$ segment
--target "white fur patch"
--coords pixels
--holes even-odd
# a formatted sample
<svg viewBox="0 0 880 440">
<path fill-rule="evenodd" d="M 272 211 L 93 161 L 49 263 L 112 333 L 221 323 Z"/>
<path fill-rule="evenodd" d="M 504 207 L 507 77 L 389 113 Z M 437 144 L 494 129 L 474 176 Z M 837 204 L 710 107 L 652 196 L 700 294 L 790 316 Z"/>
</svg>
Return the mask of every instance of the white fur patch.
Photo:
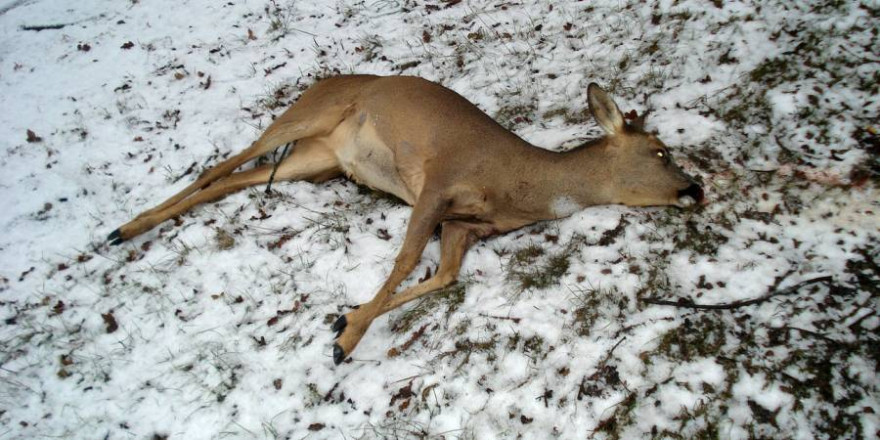
<svg viewBox="0 0 880 440">
<path fill-rule="evenodd" d="M 558 218 L 569 216 L 583 209 L 583 207 L 570 197 L 566 196 L 562 196 L 554 199 L 551 205 L 551 212 Z"/>
</svg>

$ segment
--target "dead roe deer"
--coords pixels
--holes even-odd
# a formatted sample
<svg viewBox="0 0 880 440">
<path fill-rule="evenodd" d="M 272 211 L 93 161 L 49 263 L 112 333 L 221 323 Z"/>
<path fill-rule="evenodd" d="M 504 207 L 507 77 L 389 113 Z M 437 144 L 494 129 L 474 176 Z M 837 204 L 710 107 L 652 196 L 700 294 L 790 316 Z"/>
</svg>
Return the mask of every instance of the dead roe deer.
<svg viewBox="0 0 880 440">
<path fill-rule="evenodd" d="M 627 124 L 615 101 L 597 84 L 588 85 L 588 107 L 606 136 L 561 154 L 533 146 L 504 128 L 464 98 L 445 87 L 418 77 L 354 75 L 325 79 L 312 86 L 247 149 L 208 170 L 193 183 L 158 206 L 144 212 L 109 235 L 112 245 L 128 240 L 200 204 L 246 187 L 268 182 L 274 170 L 271 164 L 240 172 L 233 172 L 241 165 L 284 144 L 296 143 L 291 154 L 279 163 L 273 179 L 319 182 L 345 175 L 361 184 L 393 194 L 413 206 L 405 238 L 390 275 L 372 300 L 341 316 L 331 328 L 337 332 L 333 352 L 334 363 L 339 364 L 353 351 L 373 320 L 405 303 L 455 283 L 467 248 L 478 239 L 503 233 L 540 221 L 565 217 L 587 206 L 604 204 L 689 206 L 701 201 L 704 191 L 674 163 L 667 147 L 653 135 Z M 441 226 L 441 261 L 434 277 L 395 293 L 417 263 L 436 226 Z"/>
</svg>

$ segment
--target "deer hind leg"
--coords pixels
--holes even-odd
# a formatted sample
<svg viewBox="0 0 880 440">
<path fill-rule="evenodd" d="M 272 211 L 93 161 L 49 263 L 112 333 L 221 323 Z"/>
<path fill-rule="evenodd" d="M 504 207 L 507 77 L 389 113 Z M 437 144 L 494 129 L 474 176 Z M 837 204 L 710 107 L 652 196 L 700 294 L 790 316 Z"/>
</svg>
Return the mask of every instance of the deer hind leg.
<svg viewBox="0 0 880 440">
<path fill-rule="evenodd" d="M 415 204 L 409 223 L 403 245 L 395 261 L 394 267 L 389 277 L 372 300 L 362 305 L 358 308 L 340 317 L 332 326 L 332 330 L 337 332 L 337 341 L 334 345 L 333 354 L 334 362 L 338 365 L 352 352 L 375 318 L 382 314 L 386 304 L 402 281 L 409 275 L 418 262 L 425 247 L 435 228 L 439 223 L 447 206 L 446 201 L 437 195 L 427 195 L 423 193 Z"/>
<path fill-rule="evenodd" d="M 118 244 L 148 230 L 144 225 L 150 223 L 141 220 L 145 218 L 162 218 L 162 213 L 197 192 L 204 189 L 213 183 L 231 174 L 241 165 L 282 145 L 312 137 L 325 135 L 331 132 L 338 124 L 344 109 L 331 107 L 312 109 L 313 113 L 307 113 L 308 106 L 294 105 L 272 123 L 260 137 L 249 147 L 240 153 L 207 170 L 193 183 L 155 207 L 145 211 L 130 222 L 113 231 L 107 238 L 113 245 Z"/>
<path fill-rule="evenodd" d="M 270 125 L 257 141 L 240 153 L 207 170 L 194 182 L 170 198 L 153 208 L 146 211 L 141 215 L 148 214 L 165 209 L 177 203 L 193 193 L 202 189 L 219 179 L 229 175 L 241 165 L 282 145 L 293 142 L 305 137 L 312 135 L 305 122 L 294 122 L 286 121 L 283 116 Z"/>
<path fill-rule="evenodd" d="M 179 215 L 199 204 L 217 199 L 230 193 L 251 186 L 267 183 L 272 173 L 273 165 L 267 165 L 250 170 L 231 174 L 227 173 L 217 178 L 216 170 L 224 166 L 229 169 L 228 161 L 209 171 L 203 177 L 210 176 L 213 180 L 205 187 L 194 191 L 182 197 L 179 193 L 161 205 L 145 212 L 121 227 L 109 237 L 113 244 L 118 244 L 128 238 L 136 236 L 171 218 Z M 309 139 L 303 139 L 294 147 L 294 151 L 279 164 L 274 178 L 276 181 L 297 180 L 322 181 L 338 176 L 341 172 L 334 153 L 322 143 Z"/>
</svg>

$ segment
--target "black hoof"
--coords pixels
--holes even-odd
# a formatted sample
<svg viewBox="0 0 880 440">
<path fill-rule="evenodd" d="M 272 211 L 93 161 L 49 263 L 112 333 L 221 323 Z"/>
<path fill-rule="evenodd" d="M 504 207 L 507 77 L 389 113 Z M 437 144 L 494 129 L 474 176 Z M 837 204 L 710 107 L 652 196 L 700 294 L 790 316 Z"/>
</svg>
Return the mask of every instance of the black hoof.
<svg viewBox="0 0 880 440">
<path fill-rule="evenodd" d="M 347 320 L 344 314 L 335 321 L 331 328 L 332 331 L 336 332 L 335 338 L 338 338 L 347 326 Z"/>
<path fill-rule="evenodd" d="M 338 344 L 334 344 L 333 351 L 333 356 L 335 365 L 340 365 L 345 359 L 345 354 L 343 350 Z"/>
<path fill-rule="evenodd" d="M 107 240 L 111 243 L 109 244 L 115 246 L 120 244 L 125 241 L 121 236 L 120 230 L 116 228 L 112 233 L 108 235 Z"/>
</svg>

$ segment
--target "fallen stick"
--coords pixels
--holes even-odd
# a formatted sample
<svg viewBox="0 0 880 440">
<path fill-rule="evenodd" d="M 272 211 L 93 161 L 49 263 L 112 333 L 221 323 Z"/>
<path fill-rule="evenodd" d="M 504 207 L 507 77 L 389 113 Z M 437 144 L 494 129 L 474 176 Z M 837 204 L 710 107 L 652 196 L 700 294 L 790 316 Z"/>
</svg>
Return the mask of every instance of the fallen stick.
<svg viewBox="0 0 880 440">
<path fill-rule="evenodd" d="M 34 31 L 39 32 L 45 30 L 56 30 L 61 29 L 67 26 L 67 24 L 55 24 L 51 25 L 25 25 L 21 26 L 21 30 L 28 31 Z"/>
<path fill-rule="evenodd" d="M 822 276 L 803 281 L 785 289 L 778 291 L 770 292 L 758 298 L 751 299 L 722 304 L 698 304 L 682 298 L 678 301 L 665 300 L 652 297 L 646 298 L 642 298 L 641 301 L 650 304 L 662 305 L 705 310 L 727 310 L 757 304 L 765 302 L 776 296 L 788 295 L 793 294 L 805 286 L 818 283 L 827 283 L 832 280 L 832 276 Z"/>
</svg>

